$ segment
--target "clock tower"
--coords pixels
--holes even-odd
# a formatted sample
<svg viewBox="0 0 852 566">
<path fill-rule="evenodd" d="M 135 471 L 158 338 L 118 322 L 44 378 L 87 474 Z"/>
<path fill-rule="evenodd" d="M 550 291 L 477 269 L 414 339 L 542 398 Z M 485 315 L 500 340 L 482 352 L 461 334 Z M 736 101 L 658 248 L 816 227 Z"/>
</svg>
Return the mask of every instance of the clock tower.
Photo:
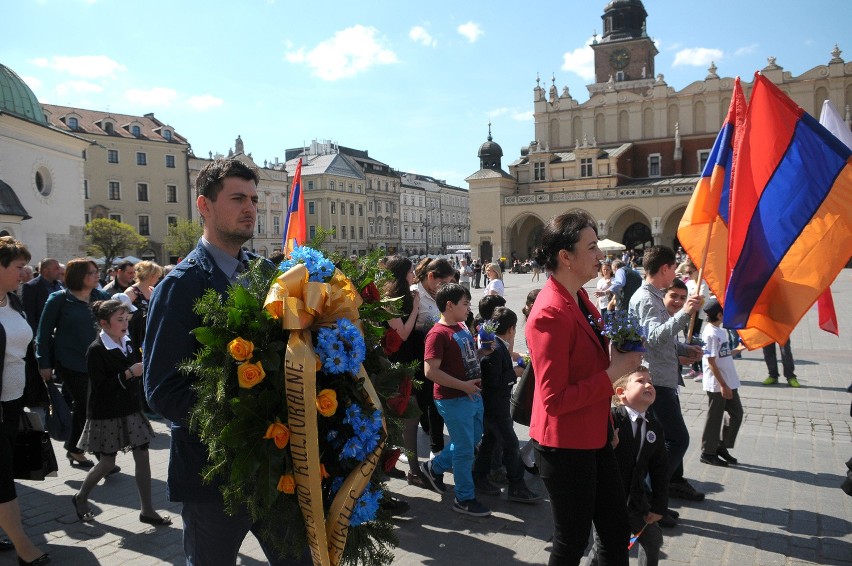
<svg viewBox="0 0 852 566">
<path fill-rule="evenodd" d="M 647 35 L 646 28 L 647 14 L 641 0 L 612 0 L 604 7 L 603 22 L 603 34 L 599 42 L 596 38 L 591 46 L 595 54 L 595 84 L 588 86 L 591 95 L 608 90 L 627 90 L 639 93 L 648 88 L 654 82 L 654 59 L 658 52 L 651 38 Z"/>
</svg>

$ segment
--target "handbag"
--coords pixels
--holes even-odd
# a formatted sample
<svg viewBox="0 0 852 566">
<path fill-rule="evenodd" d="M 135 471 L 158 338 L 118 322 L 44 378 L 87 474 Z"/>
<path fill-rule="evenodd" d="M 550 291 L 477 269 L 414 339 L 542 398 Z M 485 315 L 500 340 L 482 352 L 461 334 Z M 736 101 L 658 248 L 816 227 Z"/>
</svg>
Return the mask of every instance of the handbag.
<svg viewBox="0 0 852 566">
<path fill-rule="evenodd" d="M 37 429 L 29 419 L 34 418 L 38 421 L 38 416 L 33 413 L 22 413 L 18 432 L 15 438 L 14 449 L 14 479 L 43 481 L 48 476 L 55 475 L 58 470 L 58 466 L 49 435 L 46 431 Z"/>
<path fill-rule="evenodd" d="M 49 397 L 49 405 L 47 409 L 45 418 L 46 426 L 49 436 L 55 440 L 64 442 L 70 438 L 72 423 L 72 417 L 70 409 L 65 399 L 54 382 L 47 382 L 46 385 Z"/>
<path fill-rule="evenodd" d="M 510 414 L 513 421 L 518 424 L 526 426 L 530 426 L 533 399 L 535 388 L 535 377 L 531 361 L 527 364 L 512 393 L 510 400 Z"/>
</svg>

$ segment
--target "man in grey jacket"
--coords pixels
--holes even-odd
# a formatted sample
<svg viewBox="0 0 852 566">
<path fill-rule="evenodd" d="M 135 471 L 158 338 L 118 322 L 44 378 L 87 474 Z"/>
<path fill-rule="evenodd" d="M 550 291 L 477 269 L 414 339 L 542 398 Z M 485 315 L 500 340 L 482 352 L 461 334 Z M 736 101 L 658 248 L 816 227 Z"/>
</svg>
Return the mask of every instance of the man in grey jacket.
<svg viewBox="0 0 852 566">
<path fill-rule="evenodd" d="M 683 358 L 683 363 L 691 363 L 702 358 L 701 346 L 689 346 L 677 341 L 676 336 L 687 329 L 691 317 L 701 306 L 703 300 L 700 296 L 688 298 L 681 311 L 672 316 L 668 314 L 663 302 L 664 291 L 671 285 L 675 277 L 676 260 L 673 250 L 664 246 L 653 246 L 645 250 L 643 264 L 646 273 L 644 282 L 631 298 L 628 311 L 637 318 L 647 332 L 645 362 L 650 371 L 657 394 L 656 399 L 651 408 L 656 419 L 662 424 L 665 434 L 670 480 L 669 493 L 670 497 L 699 501 L 704 500 L 704 494 L 694 489 L 683 476 L 683 459 L 689 444 L 689 434 L 682 415 L 678 393 L 678 373 L 679 357 Z"/>
</svg>

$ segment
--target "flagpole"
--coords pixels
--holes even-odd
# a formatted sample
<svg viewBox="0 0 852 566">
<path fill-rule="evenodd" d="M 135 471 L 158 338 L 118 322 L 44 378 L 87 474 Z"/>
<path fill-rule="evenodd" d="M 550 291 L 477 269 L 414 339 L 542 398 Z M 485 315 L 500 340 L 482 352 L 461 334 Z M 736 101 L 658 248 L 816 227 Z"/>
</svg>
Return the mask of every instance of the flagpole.
<svg viewBox="0 0 852 566">
<path fill-rule="evenodd" d="M 708 232 L 703 251 L 703 256 L 699 265 L 699 269 L 695 291 L 693 296 L 699 296 L 701 293 L 701 289 L 703 278 L 703 273 L 708 257 L 710 244 L 712 236 L 714 222 L 710 222 L 708 226 Z M 686 339 L 687 346 L 691 343 L 698 312 L 696 311 L 692 313 Z"/>
</svg>

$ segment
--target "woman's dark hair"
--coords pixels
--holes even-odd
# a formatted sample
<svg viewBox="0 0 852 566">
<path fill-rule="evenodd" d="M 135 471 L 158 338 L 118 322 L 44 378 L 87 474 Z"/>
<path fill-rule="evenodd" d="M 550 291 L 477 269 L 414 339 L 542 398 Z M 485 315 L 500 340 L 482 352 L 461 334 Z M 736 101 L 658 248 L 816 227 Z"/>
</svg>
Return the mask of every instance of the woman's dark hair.
<svg viewBox="0 0 852 566">
<path fill-rule="evenodd" d="M 454 276 L 455 270 L 448 260 L 437 258 L 436 259 L 424 258 L 420 262 L 415 269 L 415 276 L 417 281 L 421 282 L 425 280 L 429 273 L 433 273 L 436 278 L 445 278 Z"/>
<path fill-rule="evenodd" d="M 119 300 L 112 299 L 96 301 L 92 305 L 92 311 L 97 321 L 106 320 L 108 321 L 112 315 L 119 311 L 124 311 L 129 313 L 129 309 L 126 304 Z"/>
<path fill-rule="evenodd" d="M 0 264 L 5 268 L 9 267 L 11 262 L 22 258 L 29 262 L 31 259 L 31 255 L 26 246 L 21 242 L 10 236 L 0 237 Z"/>
<path fill-rule="evenodd" d="M 528 293 L 525 304 L 522 310 L 522 312 L 526 318 L 530 313 L 536 299 L 541 289 L 534 289 Z"/>
<path fill-rule="evenodd" d="M 66 263 L 65 281 L 66 287 L 72 291 L 78 291 L 83 289 L 83 283 L 90 269 L 98 270 L 97 264 L 92 260 L 85 258 L 74 258 Z"/>
<path fill-rule="evenodd" d="M 583 211 L 571 211 L 550 219 L 544 229 L 542 235 L 542 245 L 535 259 L 539 264 L 551 271 L 555 271 L 558 265 L 558 255 L 561 250 L 574 251 L 575 244 L 579 241 L 582 230 L 586 228 L 592 228 L 597 235 L 597 226 L 595 220 L 587 213 Z"/>
<path fill-rule="evenodd" d="M 409 288 L 407 277 L 412 268 L 413 263 L 406 257 L 397 255 L 386 258 L 385 263 L 385 270 L 393 276 L 385 284 L 383 288 L 383 293 L 386 298 L 391 298 L 402 297 L 402 313 L 406 315 L 412 312 L 413 304 L 413 296 Z"/>
</svg>

